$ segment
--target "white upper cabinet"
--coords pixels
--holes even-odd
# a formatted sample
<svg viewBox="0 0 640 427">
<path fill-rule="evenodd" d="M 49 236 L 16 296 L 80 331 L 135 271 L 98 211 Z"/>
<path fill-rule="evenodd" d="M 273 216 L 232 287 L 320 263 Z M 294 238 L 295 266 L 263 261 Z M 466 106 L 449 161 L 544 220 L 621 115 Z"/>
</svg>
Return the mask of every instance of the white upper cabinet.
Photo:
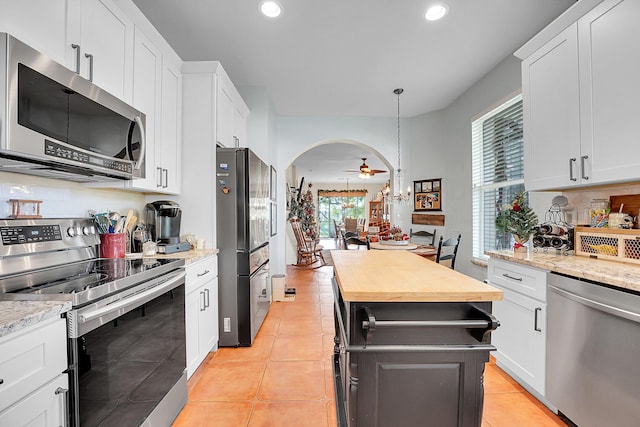
<svg viewBox="0 0 640 427">
<path fill-rule="evenodd" d="M 0 31 L 8 33 L 50 57 L 61 64 L 71 68 L 74 60 L 73 50 L 67 34 L 68 6 L 73 4 L 74 0 L 34 0 L 30 1 L 3 1 L 0 10 Z"/>
<path fill-rule="evenodd" d="M 580 156 L 580 131 L 577 33 L 577 25 L 573 24 L 543 47 L 522 62 L 523 119 L 524 123 L 525 185 L 527 190 L 567 186 L 577 182 L 579 174 L 577 163 Z"/>
<path fill-rule="evenodd" d="M 162 111 L 162 116 L 160 144 L 160 158 L 157 164 L 161 171 L 161 191 L 170 194 L 179 194 L 181 185 L 181 140 L 182 128 L 181 124 L 182 110 L 182 77 L 180 64 L 174 64 L 166 58 L 163 60 L 162 79 L 162 93 L 161 97 Z"/>
<path fill-rule="evenodd" d="M 640 155 L 639 132 L 635 120 L 640 114 L 640 107 L 636 101 L 640 92 L 640 56 L 632 54 L 640 42 L 640 28 L 634 21 L 640 14 L 640 2 L 631 0 L 605 0 L 594 7 L 537 50 L 523 58 L 523 81 L 525 152 L 525 187 L 530 191 L 640 180 Z"/>
<path fill-rule="evenodd" d="M 249 110 L 226 73 L 220 66 L 217 73 L 216 114 L 216 139 L 218 143 L 227 148 L 236 147 L 247 147 L 246 134 L 246 118 L 249 114 Z"/>
<path fill-rule="evenodd" d="M 640 113 L 640 56 L 637 51 L 640 44 L 640 26 L 637 21 L 640 16 L 640 2 L 636 0 L 609 0 L 604 2 L 578 21 L 581 93 L 581 135 L 583 152 L 590 154 L 588 174 L 590 183 L 620 182 L 640 179 L 640 129 L 637 124 Z"/>
<path fill-rule="evenodd" d="M 134 29 L 133 23 L 124 13 L 109 0 L 83 0 L 79 3 L 80 9 L 79 14 L 72 6 L 77 6 L 78 2 L 70 0 L 69 38 L 72 44 L 79 47 L 72 47 L 79 59 L 80 69 L 78 70 L 82 76 L 90 80 L 108 92 L 127 102 L 131 102 L 132 92 Z"/>
<path fill-rule="evenodd" d="M 126 188 L 134 190 L 155 190 L 157 186 L 161 185 L 156 169 L 156 142 L 160 137 L 161 122 L 160 118 L 161 106 L 162 54 L 159 50 L 137 27 L 135 31 L 134 61 L 133 106 L 145 114 L 146 118 L 146 129 L 145 172 L 145 178 L 126 182 Z"/>
</svg>

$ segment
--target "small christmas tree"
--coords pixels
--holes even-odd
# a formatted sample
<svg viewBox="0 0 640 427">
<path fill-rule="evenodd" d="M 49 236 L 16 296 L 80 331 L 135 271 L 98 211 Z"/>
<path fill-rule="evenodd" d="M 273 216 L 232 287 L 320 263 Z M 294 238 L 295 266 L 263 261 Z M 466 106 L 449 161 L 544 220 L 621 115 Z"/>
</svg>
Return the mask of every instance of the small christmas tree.
<svg viewBox="0 0 640 427">
<path fill-rule="evenodd" d="M 535 230 L 538 223 L 538 218 L 534 211 L 528 206 L 526 198 L 526 192 L 522 191 L 515 196 L 510 205 L 505 207 L 501 215 L 496 218 L 496 226 L 498 231 L 510 233 L 514 236 L 515 243 L 514 250 L 522 247 L 529 239 Z"/>
<path fill-rule="evenodd" d="M 315 215 L 315 206 L 313 202 L 313 195 L 310 188 L 312 184 L 309 184 L 309 189 L 301 196 L 299 201 L 293 196 L 290 202 L 290 211 L 288 217 L 289 219 L 294 218 L 298 218 L 303 232 L 306 237 L 314 241 L 318 240 L 318 230 Z"/>
</svg>

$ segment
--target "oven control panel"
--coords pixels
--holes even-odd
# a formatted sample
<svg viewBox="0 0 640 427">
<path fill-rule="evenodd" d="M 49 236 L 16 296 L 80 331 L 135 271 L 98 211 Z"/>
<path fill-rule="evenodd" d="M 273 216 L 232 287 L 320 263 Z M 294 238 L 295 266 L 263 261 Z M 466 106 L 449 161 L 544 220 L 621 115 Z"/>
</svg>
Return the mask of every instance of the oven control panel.
<svg viewBox="0 0 640 427">
<path fill-rule="evenodd" d="M 36 225 L 14 226 L 4 226 L 0 227 L 0 237 L 1 235 L 3 245 L 12 245 L 29 243 L 48 242 L 62 240 L 61 230 L 59 225 L 53 225 Z"/>
</svg>

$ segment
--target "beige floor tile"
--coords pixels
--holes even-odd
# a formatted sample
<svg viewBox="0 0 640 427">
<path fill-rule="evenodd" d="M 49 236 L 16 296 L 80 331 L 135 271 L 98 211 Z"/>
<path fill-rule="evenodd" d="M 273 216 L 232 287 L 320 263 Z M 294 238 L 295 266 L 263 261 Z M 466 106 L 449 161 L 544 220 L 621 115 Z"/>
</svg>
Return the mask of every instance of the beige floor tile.
<svg viewBox="0 0 640 427">
<path fill-rule="evenodd" d="M 246 426 L 252 412 L 252 404 L 249 402 L 189 402 L 185 407 L 173 424 L 173 427 L 233 427 Z"/>
<path fill-rule="evenodd" d="M 280 335 L 276 337 L 270 357 L 270 360 L 275 361 L 317 360 L 321 360 L 323 356 L 323 335 Z"/>
<path fill-rule="evenodd" d="M 268 365 L 257 396 L 259 400 L 274 400 L 278 401 L 285 400 L 319 400 L 323 398 L 325 394 L 324 374 L 324 364 L 320 361 L 302 361 L 280 362 L 271 361 Z"/>
<path fill-rule="evenodd" d="M 189 401 L 248 401 L 254 399 L 264 374 L 267 364 L 263 362 L 244 361 L 246 362 L 213 362 L 194 387 L 189 397 Z"/>
<path fill-rule="evenodd" d="M 567 427 L 559 418 L 526 392 L 521 393 L 495 393 L 485 396 L 483 418 L 492 427 Z"/>
<path fill-rule="evenodd" d="M 523 387 L 503 371 L 495 364 L 489 363 L 485 365 L 485 371 L 484 386 L 485 394 L 498 393 L 505 393 L 520 392 L 525 391 Z"/>
<path fill-rule="evenodd" d="M 327 427 L 327 414 L 325 402 L 320 401 L 303 401 L 299 402 L 255 402 L 254 409 L 248 427 Z"/>
<path fill-rule="evenodd" d="M 274 343 L 275 337 L 271 335 L 261 335 L 259 334 L 254 341 L 254 344 L 250 347 L 224 347 L 219 349 L 215 358 L 212 363 L 221 362 L 232 362 L 255 361 L 264 361 L 268 360 Z"/>
</svg>

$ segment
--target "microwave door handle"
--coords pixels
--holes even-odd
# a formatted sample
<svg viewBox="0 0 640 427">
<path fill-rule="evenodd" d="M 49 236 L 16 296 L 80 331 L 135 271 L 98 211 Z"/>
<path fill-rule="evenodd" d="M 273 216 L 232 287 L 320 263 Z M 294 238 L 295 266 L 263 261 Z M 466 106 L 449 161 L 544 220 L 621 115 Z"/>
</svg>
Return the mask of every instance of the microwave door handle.
<svg viewBox="0 0 640 427">
<path fill-rule="evenodd" d="M 146 147 L 146 136 L 141 117 L 139 116 L 135 116 L 135 120 L 140 130 L 140 157 L 136 162 L 134 168 L 138 171 L 141 167 L 145 157 Z"/>
</svg>

